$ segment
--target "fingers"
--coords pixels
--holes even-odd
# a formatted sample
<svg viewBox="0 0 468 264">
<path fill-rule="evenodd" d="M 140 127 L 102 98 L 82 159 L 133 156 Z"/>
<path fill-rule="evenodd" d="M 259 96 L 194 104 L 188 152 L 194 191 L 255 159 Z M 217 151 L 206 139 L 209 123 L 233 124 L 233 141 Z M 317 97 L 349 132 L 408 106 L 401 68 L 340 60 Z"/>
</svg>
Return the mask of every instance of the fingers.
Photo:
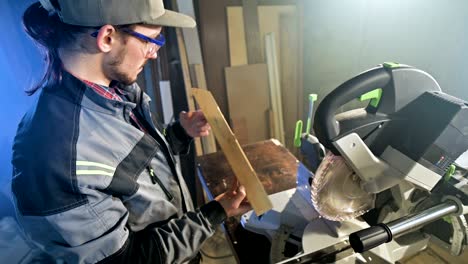
<svg viewBox="0 0 468 264">
<path fill-rule="evenodd" d="M 200 127 L 196 128 L 196 134 L 198 134 L 200 136 L 208 136 L 210 134 L 211 126 L 210 128 L 209 124 L 205 124 Z"/>
<path fill-rule="evenodd" d="M 228 217 L 235 216 L 239 215 L 251 210 L 251 206 L 246 200 L 246 194 L 245 187 L 241 185 L 237 186 L 236 181 L 232 186 L 237 188 L 228 191 L 215 197 L 215 200 L 219 202 L 225 211 Z"/>
<path fill-rule="evenodd" d="M 205 137 L 209 135 L 211 133 L 209 131 L 205 131 L 200 133 L 200 137 Z"/>
<path fill-rule="evenodd" d="M 246 196 L 245 187 L 241 185 L 237 188 L 235 195 L 233 197 L 233 206 L 234 208 L 238 208 L 239 207 Z"/>
<path fill-rule="evenodd" d="M 208 136 L 210 133 L 211 127 L 208 123 L 201 109 L 196 111 L 192 111 L 188 112 L 182 111 L 179 113 L 179 117 L 180 123 L 189 136 L 194 137 L 199 137 Z"/>
<path fill-rule="evenodd" d="M 181 111 L 179 114 L 179 119 L 188 119 L 188 113 L 184 111 Z"/>
<path fill-rule="evenodd" d="M 195 126 L 200 127 L 208 127 L 206 128 L 210 127 L 210 126 L 206 119 L 202 120 L 199 120 L 195 123 L 194 124 Z"/>
<path fill-rule="evenodd" d="M 206 128 L 210 128 L 210 127 L 204 115 L 201 111 L 197 111 L 193 112 L 194 111 L 189 112 L 181 111 L 179 115 L 179 119 L 190 121 L 191 124 L 190 125 L 195 127 Z"/>
<path fill-rule="evenodd" d="M 240 215 L 245 213 L 251 210 L 252 210 L 252 205 L 251 207 L 250 203 L 245 202 L 245 203 L 243 202 L 237 209 L 235 213 L 236 215 Z"/>
<path fill-rule="evenodd" d="M 206 122 L 199 122 L 195 125 L 201 130 L 199 131 L 207 131 L 211 130 L 211 126 L 205 121 Z"/>
<path fill-rule="evenodd" d="M 191 112 L 193 116 L 194 119 L 203 123 L 206 123 L 207 121 L 204 114 L 201 110 L 196 110 L 198 111 Z"/>
<path fill-rule="evenodd" d="M 195 117 L 196 116 L 195 114 L 196 112 L 191 111 L 187 112 L 185 111 L 181 111 L 179 114 L 179 119 L 182 119 L 189 120 Z"/>
<path fill-rule="evenodd" d="M 239 183 L 237 179 L 237 178 L 234 177 L 234 180 L 232 184 L 231 183 L 231 187 L 229 191 L 229 192 L 234 193 L 232 194 L 236 193 L 236 192 L 239 187 Z"/>
</svg>

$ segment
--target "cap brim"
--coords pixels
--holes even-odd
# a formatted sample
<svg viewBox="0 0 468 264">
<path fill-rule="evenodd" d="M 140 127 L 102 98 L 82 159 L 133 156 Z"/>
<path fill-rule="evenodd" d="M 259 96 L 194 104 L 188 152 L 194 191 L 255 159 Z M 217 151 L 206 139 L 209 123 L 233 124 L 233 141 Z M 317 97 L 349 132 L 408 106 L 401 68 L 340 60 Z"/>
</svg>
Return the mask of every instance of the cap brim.
<svg viewBox="0 0 468 264">
<path fill-rule="evenodd" d="M 145 21 L 144 23 L 154 25 L 167 26 L 172 27 L 193 28 L 197 25 L 195 21 L 192 17 L 176 12 L 169 10 L 166 9 L 164 14 L 161 16 L 153 20 L 149 21 Z"/>
</svg>

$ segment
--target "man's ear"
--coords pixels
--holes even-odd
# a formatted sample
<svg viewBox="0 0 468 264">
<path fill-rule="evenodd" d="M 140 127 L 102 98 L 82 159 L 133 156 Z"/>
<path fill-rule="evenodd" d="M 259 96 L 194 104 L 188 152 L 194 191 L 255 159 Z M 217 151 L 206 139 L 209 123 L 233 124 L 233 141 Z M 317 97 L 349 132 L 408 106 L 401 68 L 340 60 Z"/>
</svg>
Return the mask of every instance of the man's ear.
<svg viewBox="0 0 468 264">
<path fill-rule="evenodd" d="M 99 29 L 98 34 L 96 38 L 96 42 L 97 46 L 100 51 L 105 53 L 110 52 L 110 51 L 115 44 L 116 42 L 116 29 L 111 25 L 104 25 Z"/>
</svg>

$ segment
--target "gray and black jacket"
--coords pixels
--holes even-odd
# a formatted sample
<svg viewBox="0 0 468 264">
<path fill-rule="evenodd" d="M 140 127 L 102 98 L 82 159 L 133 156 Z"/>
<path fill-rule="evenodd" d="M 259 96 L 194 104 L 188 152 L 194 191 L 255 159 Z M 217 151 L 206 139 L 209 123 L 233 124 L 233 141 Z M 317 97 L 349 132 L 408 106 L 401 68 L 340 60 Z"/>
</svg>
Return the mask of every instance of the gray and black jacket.
<svg viewBox="0 0 468 264">
<path fill-rule="evenodd" d="M 163 135 L 155 126 L 151 119 L 148 96 L 136 85 L 120 87 L 128 93 L 123 103 L 104 98 L 78 79 L 64 71 L 61 82 L 44 87 L 35 104 L 25 115 L 19 125 L 13 148 L 13 173 L 12 186 L 18 220 L 28 240 L 55 258 L 63 260 L 67 263 L 183 263 L 196 255 L 202 243 L 213 234 L 215 227 L 225 219 L 225 213 L 218 202 L 211 202 L 194 211 L 188 190 L 173 155 L 187 152 L 191 139 L 177 122 L 168 127 Z M 144 133 L 130 124 L 130 110 L 134 112 L 149 133 Z"/>
</svg>

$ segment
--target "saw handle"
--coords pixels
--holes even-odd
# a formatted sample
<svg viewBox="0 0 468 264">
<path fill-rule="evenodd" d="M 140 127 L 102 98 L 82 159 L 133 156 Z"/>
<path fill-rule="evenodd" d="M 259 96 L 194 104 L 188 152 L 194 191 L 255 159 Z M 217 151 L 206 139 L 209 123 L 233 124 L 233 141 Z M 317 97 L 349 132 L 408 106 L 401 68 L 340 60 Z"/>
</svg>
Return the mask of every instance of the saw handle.
<svg viewBox="0 0 468 264">
<path fill-rule="evenodd" d="M 462 214 L 464 205 L 456 198 L 447 197 L 447 201 L 445 202 L 429 208 L 418 213 L 406 216 L 392 221 L 387 224 L 380 223 L 380 224 L 350 234 L 349 241 L 355 252 L 361 253 L 376 247 L 384 243 L 388 243 L 394 238 L 408 233 L 418 229 L 425 225 L 440 219 L 446 216 L 454 214 L 458 215 Z"/>
<path fill-rule="evenodd" d="M 391 80 L 391 72 L 383 66 L 379 66 L 364 72 L 340 85 L 325 97 L 318 107 L 315 116 L 314 130 L 319 140 L 326 148 L 331 150 L 336 155 L 340 154 L 334 147 L 332 143 L 334 140 L 340 133 L 338 122 L 335 118 L 335 113 L 340 107 L 354 99 L 359 98 L 360 96 L 381 87 L 385 95 L 384 87 L 389 87 L 389 83 Z"/>
<path fill-rule="evenodd" d="M 349 240 L 352 247 L 355 252 L 362 253 L 368 250 L 376 247 L 382 244 L 387 243 L 391 241 L 393 237 L 391 230 L 384 224 L 382 223 L 375 226 L 353 233 L 349 236 Z"/>
</svg>

